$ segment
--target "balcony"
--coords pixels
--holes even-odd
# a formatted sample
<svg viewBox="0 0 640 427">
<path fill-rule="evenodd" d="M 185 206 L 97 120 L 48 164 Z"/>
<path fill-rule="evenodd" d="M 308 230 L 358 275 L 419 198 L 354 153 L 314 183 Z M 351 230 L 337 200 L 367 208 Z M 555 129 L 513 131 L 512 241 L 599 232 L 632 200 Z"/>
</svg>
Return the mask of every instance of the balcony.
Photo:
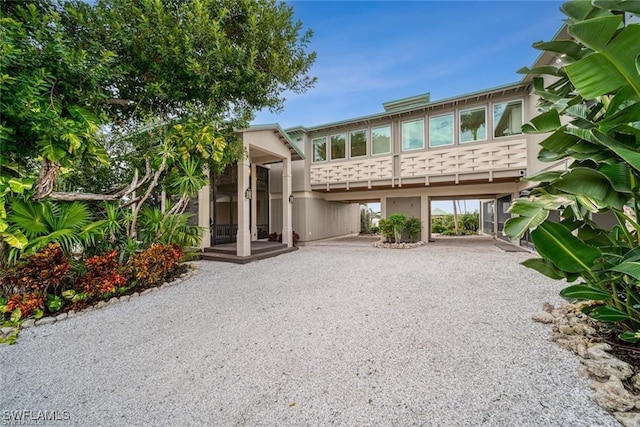
<svg viewBox="0 0 640 427">
<path fill-rule="evenodd" d="M 352 160 L 312 164 L 310 168 L 310 178 L 312 189 L 322 191 L 337 189 L 348 190 L 354 188 L 394 187 L 411 185 L 452 184 L 516 180 L 523 175 L 527 167 L 526 148 L 526 138 L 521 138 L 486 142 L 398 154 Z"/>
</svg>

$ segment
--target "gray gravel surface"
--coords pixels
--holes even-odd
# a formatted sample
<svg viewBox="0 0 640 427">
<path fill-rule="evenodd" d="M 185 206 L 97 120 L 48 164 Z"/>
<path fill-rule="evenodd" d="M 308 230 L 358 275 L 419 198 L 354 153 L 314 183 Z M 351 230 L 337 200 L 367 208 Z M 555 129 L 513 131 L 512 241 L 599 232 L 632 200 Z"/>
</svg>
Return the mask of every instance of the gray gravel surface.
<svg viewBox="0 0 640 427">
<path fill-rule="evenodd" d="M 535 323 L 530 319 L 544 301 L 559 302 L 557 292 L 564 286 L 518 265 L 532 254 L 504 252 L 485 239 L 441 240 L 424 247 L 407 250 L 376 249 L 352 239 L 309 245 L 293 253 L 245 265 L 197 261 L 197 274 L 180 284 L 51 325 L 22 330 L 17 346 L 0 346 L 0 411 L 5 425 L 8 411 L 66 411 L 71 420 L 52 422 L 43 425 L 111 426 L 116 425 L 296 425 L 589 426 L 616 426 L 618 422 L 595 404 L 588 379 L 578 376 L 579 359 L 549 341 L 551 327 Z"/>
</svg>

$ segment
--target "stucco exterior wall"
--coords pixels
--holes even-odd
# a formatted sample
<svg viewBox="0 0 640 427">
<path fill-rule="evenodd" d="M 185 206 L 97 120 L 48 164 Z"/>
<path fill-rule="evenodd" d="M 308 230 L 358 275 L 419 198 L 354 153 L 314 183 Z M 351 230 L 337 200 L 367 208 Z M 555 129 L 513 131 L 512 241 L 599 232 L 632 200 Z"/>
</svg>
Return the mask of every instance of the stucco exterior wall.
<svg viewBox="0 0 640 427">
<path fill-rule="evenodd" d="M 423 226 L 425 220 L 421 218 L 421 197 L 390 197 L 386 199 L 386 218 L 393 214 L 402 214 L 409 218 L 413 217 L 421 219 L 423 222 Z M 421 233 L 415 238 L 418 240 L 422 240 Z M 403 239 L 407 239 L 408 237 L 407 233 L 404 232 Z"/>
<path fill-rule="evenodd" d="M 300 242 L 305 242 L 346 235 L 359 232 L 360 226 L 360 212 L 358 203 L 333 202 L 311 197 L 296 197 L 293 201 L 293 229 L 300 235 Z M 271 208 L 271 230 L 279 233 L 281 229 L 282 206 L 281 199 L 272 199 Z"/>
<path fill-rule="evenodd" d="M 305 180 L 305 169 L 305 160 L 299 160 L 297 161 L 292 161 L 291 167 L 292 173 L 292 191 L 295 192 L 305 191 L 305 181 L 308 182 L 308 179 Z M 269 178 L 270 192 L 274 195 L 278 195 L 282 193 L 282 163 L 277 163 L 269 166 L 270 171 Z"/>
</svg>

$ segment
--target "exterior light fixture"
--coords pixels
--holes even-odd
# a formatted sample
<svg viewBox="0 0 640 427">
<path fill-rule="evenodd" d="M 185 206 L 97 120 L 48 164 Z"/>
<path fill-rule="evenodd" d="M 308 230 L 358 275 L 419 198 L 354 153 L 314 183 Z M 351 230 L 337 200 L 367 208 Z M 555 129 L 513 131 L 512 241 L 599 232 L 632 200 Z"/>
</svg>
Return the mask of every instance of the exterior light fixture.
<svg viewBox="0 0 640 427">
<path fill-rule="evenodd" d="M 293 194 L 290 194 L 288 199 L 289 201 L 289 203 L 293 203 L 294 198 Z"/>
<path fill-rule="evenodd" d="M 250 188 L 247 188 L 245 191 L 245 198 L 249 200 L 251 200 L 252 196 L 252 193 Z"/>
</svg>

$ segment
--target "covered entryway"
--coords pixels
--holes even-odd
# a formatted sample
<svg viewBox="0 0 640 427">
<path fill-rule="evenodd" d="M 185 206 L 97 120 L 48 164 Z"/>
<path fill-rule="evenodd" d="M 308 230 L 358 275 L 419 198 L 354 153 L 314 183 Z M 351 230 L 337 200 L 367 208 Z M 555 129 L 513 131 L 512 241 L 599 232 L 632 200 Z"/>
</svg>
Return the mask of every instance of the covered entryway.
<svg viewBox="0 0 640 427">
<path fill-rule="evenodd" d="M 282 162 L 282 198 L 279 202 L 282 206 L 282 230 L 277 230 L 282 236 L 282 245 L 286 248 L 293 248 L 291 161 L 304 159 L 303 155 L 282 129 L 278 126 L 257 126 L 237 131 L 237 135 L 241 139 L 246 155 L 235 165 L 219 177 L 213 177 L 210 185 L 202 189 L 199 194 L 199 225 L 207 230 L 201 246 L 207 248 L 217 244 L 235 244 L 235 256 L 240 257 L 250 257 L 252 253 L 252 243 L 268 236 L 270 220 L 268 165 Z"/>
<path fill-rule="evenodd" d="M 223 173 L 218 176 L 212 176 L 210 180 L 211 196 L 211 245 L 216 246 L 222 244 L 235 243 L 238 229 L 238 215 L 237 164 L 227 166 Z M 269 182 L 269 170 L 262 166 L 255 166 L 257 176 L 255 180 L 250 180 L 250 187 L 256 185 L 255 193 L 257 199 L 255 221 L 257 221 L 257 239 L 267 239 L 269 232 Z M 250 204 L 250 226 L 253 226 L 254 215 L 252 215 L 253 204 Z"/>
</svg>

